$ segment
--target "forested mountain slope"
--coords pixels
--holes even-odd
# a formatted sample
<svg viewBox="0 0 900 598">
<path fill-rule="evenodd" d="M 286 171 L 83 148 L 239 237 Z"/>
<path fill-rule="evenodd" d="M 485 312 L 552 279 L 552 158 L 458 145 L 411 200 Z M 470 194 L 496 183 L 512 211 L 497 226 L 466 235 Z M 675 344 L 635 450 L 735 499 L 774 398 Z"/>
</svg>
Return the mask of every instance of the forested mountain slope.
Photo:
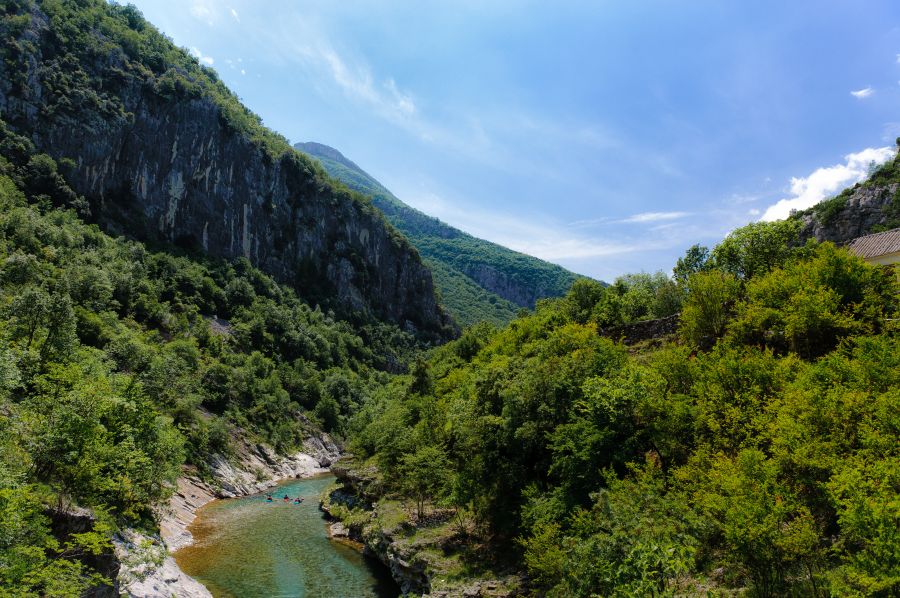
<svg viewBox="0 0 900 598">
<path fill-rule="evenodd" d="M 37 153 L 28 139 L 14 134 L 0 121 L 0 596 L 77 596 L 84 587 L 99 584 L 91 555 L 111 553 L 110 536 L 117 526 L 155 529 L 153 506 L 166 501 L 183 466 L 208 479 L 210 459 L 230 459 L 236 446 L 263 443 L 283 453 L 299 450 L 304 439 L 321 428 L 340 437 L 351 414 L 414 357 L 418 341 L 396 326 L 375 320 L 351 324 L 304 302 L 290 286 L 280 284 L 242 258 L 232 261 L 153 251 L 140 243 L 106 235 L 96 225 L 83 223 L 74 210 L 54 207 L 59 199 L 76 197 L 49 156 Z M 52 533 L 51 520 L 73 506 L 90 508 L 96 523 L 81 536 L 62 538 Z"/>
<path fill-rule="evenodd" d="M 435 300 L 430 273 L 414 250 L 363 197 L 332 182 L 316 163 L 292 149 L 285 139 L 263 127 L 258 117 L 247 110 L 216 76 L 147 23 L 135 8 L 102 2 L 10 0 L 2 4 L 0 60 L 0 113 L 13 131 L 29 138 L 40 152 L 51 155 L 79 200 L 76 207 L 104 226 L 142 239 L 172 243 L 229 259 L 242 256 L 277 279 L 292 285 L 305 297 L 347 313 L 374 314 L 435 340 L 450 337 L 454 328 Z"/>
<path fill-rule="evenodd" d="M 334 148 L 318 143 L 309 142 L 294 144 L 296 148 L 318 159 L 329 174 L 356 191 L 372 197 L 373 202 L 397 228 L 403 232 L 417 248 L 431 269 L 445 305 L 461 325 L 468 325 L 484 320 L 503 325 L 512 319 L 520 307 L 533 308 L 537 299 L 562 296 L 578 276 L 561 267 L 508 249 L 491 242 L 476 238 L 406 205 L 376 180 Z"/>
</svg>

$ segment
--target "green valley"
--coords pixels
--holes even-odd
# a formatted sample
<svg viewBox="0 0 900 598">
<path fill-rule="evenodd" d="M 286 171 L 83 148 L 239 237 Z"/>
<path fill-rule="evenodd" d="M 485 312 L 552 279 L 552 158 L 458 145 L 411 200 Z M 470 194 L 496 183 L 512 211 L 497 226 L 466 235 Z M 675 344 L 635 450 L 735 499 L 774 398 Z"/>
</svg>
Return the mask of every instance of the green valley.
<svg viewBox="0 0 900 598">
<path fill-rule="evenodd" d="M 309 142 L 294 144 L 295 148 L 317 159 L 329 174 L 352 189 L 372 198 L 373 204 L 383 212 L 388 220 L 409 238 L 430 268 L 444 304 L 460 325 L 467 326 L 484 320 L 501 326 L 513 319 L 520 308 L 533 308 L 538 299 L 562 296 L 577 277 L 561 267 L 474 237 L 406 205 L 376 180 L 335 149 L 319 143 Z"/>
<path fill-rule="evenodd" d="M 665 272 L 634 272 L 606 284 L 468 235 L 408 206 L 338 151 L 315 142 L 292 146 L 241 103 L 199 53 L 178 48 L 133 7 L 100 0 L 10 0 L 0 3 L 0 347 L 0 596 L 201 598 L 236 593 L 411 595 L 447 598 L 646 596 L 898 596 L 900 579 L 900 266 L 874 266 L 842 245 L 860 235 L 896 227 L 900 220 L 900 156 L 889 160 L 851 188 L 785 220 L 742 225 L 710 248 L 695 244 Z M 668 227 L 685 214 L 652 212 L 643 217 Z M 196 520 L 234 529 L 191 527 L 204 505 L 214 504 Z"/>
</svg>

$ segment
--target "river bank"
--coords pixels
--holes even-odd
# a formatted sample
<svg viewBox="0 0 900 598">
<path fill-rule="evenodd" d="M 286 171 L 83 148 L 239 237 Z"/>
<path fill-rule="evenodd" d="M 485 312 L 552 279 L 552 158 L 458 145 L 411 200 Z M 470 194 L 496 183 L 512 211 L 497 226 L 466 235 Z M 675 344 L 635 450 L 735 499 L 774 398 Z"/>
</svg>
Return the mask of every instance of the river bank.
<svg viewBox="0 0 900 598">
<path fill-rule="evenodd" d="M 319 508 L 333 521 L 329 531 L 333 537 L 344 537 L 361 546 L 364 553 L 375 557 L 387 566 L 404 594 L 433 598 L 510 598 L 524 594 L 525 580 L 519 572 L 494 561 L 496 555 L 469 550 L 463 539 L 471 536 L 471 522 L 457 516 L 454 510 L 430 507 L 426 516 L 418 520 L 403 501 L 386 493 L 377 468 L 357 462 L 351 457 L 332 467 L 339 484 L 323 497 Z"/>
<path fill-rule="evenodd" d="M 328 467 L 340 457 L 340 449 L 328 434 L 311 434 L 304 442 L 303 450 L 288 456 L 279 455 L 268 446 L 237 440 L 234 455 L 229 459 L 219 456 L 215 457 L 210 464 L 211 475 L 205 480 L 194 471 L 186 470 L 178 480 L 176 490 L 166 505 L 159 506 L 158 513 L 160 534 L 149 534 L 133 529 L 122 530 L 114 538 L 115 555 L 119 563 L 116 588 L 122 595 L 138 598 L 210 598 L 211 594 L 205 587 L 182 571 L 170 554 L 193 543 L 193 538 L 188 528 L 201 507 L 218 498 L 233 498 L 254 494 L 275 486 L 283 480 L 305 478 L 328 472 Z"/>
</svg>

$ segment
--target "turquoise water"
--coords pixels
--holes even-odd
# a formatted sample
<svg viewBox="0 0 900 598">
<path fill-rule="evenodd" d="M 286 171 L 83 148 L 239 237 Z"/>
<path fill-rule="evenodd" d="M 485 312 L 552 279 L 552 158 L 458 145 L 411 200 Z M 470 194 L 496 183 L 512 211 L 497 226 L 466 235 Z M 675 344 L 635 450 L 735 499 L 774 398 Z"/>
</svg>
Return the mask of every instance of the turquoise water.
<svg viewBox="0 0 900 598">
<path fill-rule="evenodd" d="M 400 594 L 384 565 L 363 556 L 353 548 L 327 538 L 325 522 L 318 508 L 319 494 L 335 480 L 331 475 L 286 483 L 273 490 L 274 503 L 267 503 L 263 494 L 238 499 L 214 501 L 201 509 L 190 529 L 195 539 L 194 544 L 175 553 L 175 559 L 183 570 L 206 585 L 216 597 L 243 598 L 268 596 L 306 598 L 393 598 Z M 302 504 L 284 503 L 281 498 L 285 495 L 305 497 Z"/>
</svg>

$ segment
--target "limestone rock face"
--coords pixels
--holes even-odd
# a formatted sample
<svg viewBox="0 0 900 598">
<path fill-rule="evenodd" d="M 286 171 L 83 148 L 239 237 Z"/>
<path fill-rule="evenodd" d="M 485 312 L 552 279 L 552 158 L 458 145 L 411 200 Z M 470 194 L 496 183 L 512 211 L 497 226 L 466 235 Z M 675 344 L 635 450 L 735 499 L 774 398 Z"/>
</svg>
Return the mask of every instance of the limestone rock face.
<svg viewBox="0 0 900 598">
<path fill-rule="evenodd" d="M 281 281 L 292 285 L 310 301 L 328 301 L 344 311 L 369 313 L 436 340 L 453 335 L 453 324 L 436 302 L 431 275 L 414 248 L 387 223 L 375 208 L 332 185 L 307 159 L 285 145 L 280 155 L 238 129 L 212 96 L 167 90 L 161 76 L 130 60 L 120 47 L 95 57 L 71 52 L 62 66 L 50 19 L 35 7 L 31 24 L 19 37 L 18 64 L 0 63 L 0 114 L 14 131 L 31 139 L 39 150 L 69 165 L 63 172 L 71 187 L 90 201 L 93 217 L 109 229 L 145 240 L 173 243 L 227 259 L 243 257 Z M 62 95 L 57 82 L 64 72 L 73 72 Z"/>
<path fill-rule="evenodd" d="M 813 238 L 819 241 L 830 241 L 836 244 L 843 244 L 853 239 L 871 233 L 874 226 L 887 223 L 889 217 L 889 213 L 900 185 L 895 183 L 887 186 L 858 186 L 850 196 L 843 208 L 824 222 L 814 212 L 800 215 L 803 226 L 800 236 L 802 240 Z"/>
<path fill-rule="evenodd" d="M 150 536 L 132 529 L 125 529 L 114 537 L 115 552 L 121 563 L 117 584 L 120 595 L 134 598 L 212 598 L 212 595 L 206 587 L 183 572 L 172 557 L 167 554 L 166 547 L 158 537 Z"/>
</svg>

